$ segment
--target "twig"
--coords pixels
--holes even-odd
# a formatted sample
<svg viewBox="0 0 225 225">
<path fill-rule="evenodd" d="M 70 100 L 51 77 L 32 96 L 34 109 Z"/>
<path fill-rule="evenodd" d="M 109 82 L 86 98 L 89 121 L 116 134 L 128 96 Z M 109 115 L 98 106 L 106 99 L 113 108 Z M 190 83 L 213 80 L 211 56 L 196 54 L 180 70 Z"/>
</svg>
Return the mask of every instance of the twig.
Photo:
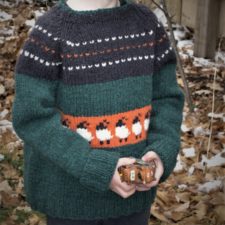
<svg viewBox="0 0 225 225">
<path fill-rule="evenodd" d="M 167 19 L 168 26 L 170 31 L 170 38 L 173 48 L 174 48 L 177 60 L 178 68 L 181 75 L 184 86 L 185 96 L 191 113 L 192 112 L 194 111 L 193 101 L 189 90 L 187 81 L 186 76 L 183 69 L 181 59 L 177 48 L 176 41 L 174 35 L 172 26 L 171 17 L 168 12 L 167 7 L 165 0 L 161 0 L 162 6 L 162 8 L 157 2 L 156 4 L 155 0 L 152 0 L 152 1 L 157 7 L 163 11 Z"/>
<path fill-rule="evenodd" d="M 209 159 L 209 154 L 211 143 L 212 137 L 213 121 L 214 117 L 215 103 L 215 85 L 217 73 L 217 69 L 215 65 L 214 70 L 213 88 L 212 105 L 212 107 L 211 118 L 209 126 L 210 126 L 210 134 L 208 139 L 207 152 L 207 159 Z M 219 46 L 218 47 L 218 51 L 222 50 L 221 49 L 222 38 L 220 38 Z M 204 166 L 204 173 L 206 173 L 207 165 L 206 163 Z"/>
<path fill-rule="evenodd" d="M 212 107 L 212 114 L 210 122 L 210 133 L 208 141 L 207 152 L 207 159 L 209 156 L 209 154 L 211 142 L 212 137 L 213 121 L 214 117 L 215 103 L 215 85 L 217 73 L 217 69 L 218 68 L 214 67 L 214 73 L 213 86 Z M 219 46 L 218 47 L 218 51 L 222 50 L 221 49 L 222 38 L 220 38 Z"/>
<path fill-rule="evenodd" d="M 213 121 L 214 117 L 215 101 L 215 84 L 217 72 L 215 67 L 214 69 L 214 74 L 213 85 L 213 89 L 212 104 L 212 110 L 211 114 L 210 127 L 210 133 L 208 141 L 207 150 L 207 159 L 209 156 L 210 147 L 211 143 L 212 133 Z"/>
<path fill-rule="evenodd" d="M 153 3 L 166 14 L 166 11 L 156 2 L 154 1 L 156 0 L 152 0 Z"/>
</svg>

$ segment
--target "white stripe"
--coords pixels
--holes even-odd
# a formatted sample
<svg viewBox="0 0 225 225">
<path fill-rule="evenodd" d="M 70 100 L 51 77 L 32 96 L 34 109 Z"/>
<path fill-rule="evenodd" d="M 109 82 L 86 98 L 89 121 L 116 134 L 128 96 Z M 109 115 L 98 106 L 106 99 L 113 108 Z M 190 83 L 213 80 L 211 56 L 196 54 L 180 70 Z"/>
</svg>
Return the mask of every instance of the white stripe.
<svg viewBox="0 0 225 225">
<path fill-rule="evenodd" d="M 59 65 L 63 63 L 61 62 L 52 62 L 46 61 L 43 59 L 42 59 L 26 50 L 24 51 L 25 50 L 20 50 L 20 54 L 25 56 L 26 57 L 27 57 L 33 60 L 33 61 L 37 61 L 42 64 L 46 66 L 46 67 L 53 66 L 59 66 Z"/>
<path fill-rule="evenodd" d="M 119 59 L 112 61 L 98 63 L 94 64 L 84 65 L 81 66 L 82 69 L 89 69 L 95 67 L 97 68 L 110 66 L 114 64 L 118 64 L 117 65 L 121 63 L 136 61 L 149 60 L 153 60 L 155 57 L 155 55 L 140 55 L 138 56 L 130 57 Z M 170 46 L 168 50 L 167 48 L 161 55 L 162 56 L 157 57 L 157 60 L 160 61 L 167 56 L 164 54 L 170 54 L 168 53 L 174 49 Z M 69 72 L 69 67 L 63 67 L 63 70 L 68 70 Z M 76 68 L 74 69 L 79 70 L 80 68 L 80 66 L 76 66 Z"/>
<path fill-rule="evenodd" d="M 75 46 L 78 47 L 82 45 L 85 46 L 89 44 L 90 45 L 95 43 L 99 43 L 112 41 L 126 39 L 132 39 L 146 36 L 146 34 L 150 36 L 154 34 L 153 30 L 147 31 L 149 32 L 144 32 L 132 34 L 119 35 L 119 36 L 106 37 L 102 39 L 99 38 L 95 40 L 86 41 L 78 42 L 75 43 L 69 40 L 62 39 L 59 37 L 52 37 L 52 33 L 51 33 L 46 29 L 39 25 L 35 25 L 34 28 L 39 30 L 41 32 L 49 37 L 51 37 L 54 41 L 58 41 L 60 40 L 64 42 L 65 42 L 66 45 L 73 47 Z"/>
<path fill-rule="evenodd" d="M 167 49 L 162 53 L 161 54 L 161 55 L 156 58 L 158 59 L 156 60 L 161 61 L 161 59 L 165 58 L 165 56 L 168 55 L 170 51 L 174 50 L 173 49 L 170 45 L 169 49 Z M 166 55 L 165 55 L 165 54 L 166 54 Z"/>
<path fill-rule="evenodd" d="M 104 62 L 92 64 L 86 65 L 76 66 L 75 68 L 76 70 L 80 70 L 82 67 L 83 71 L 85 69 L 89 69 L 94 67 L 97 68 L 110 66 L 114 64 L 118 64 L 117 65 L 121 63 L 136 61 L 139 61 L 153 59 L 156 57 L 153 55 L 142 55 L 140 56 L 129 57 L 127 58 L 117 59 L 113 61 Z M 71 67 L 67 67 L 63 66 L 63 70 L 71 71 Z"/>
</svg>

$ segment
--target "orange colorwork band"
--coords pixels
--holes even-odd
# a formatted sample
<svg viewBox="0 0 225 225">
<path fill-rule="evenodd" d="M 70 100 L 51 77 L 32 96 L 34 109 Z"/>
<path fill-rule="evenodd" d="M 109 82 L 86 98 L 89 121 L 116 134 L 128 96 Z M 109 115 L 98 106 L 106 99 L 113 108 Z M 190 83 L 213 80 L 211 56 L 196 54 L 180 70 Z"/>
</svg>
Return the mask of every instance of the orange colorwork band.
<svg viewBox="0 0 225 225">
<path fill-rule="evenodd" d="M 124 112 L 111 115 L 97 116 L 75 116 L 67 114 L 61 113 L 62 116 L 61 119 L 62 124 L 72 130 L 78 133 L 88 141 L 91 147 L 98 148 L 116 147 L 130 144 L 134 144 L 146 139 L 148 130 L 150 123 L 150 115 L 152 108 L 151 104 L 146 106 L 132 110 Z"/>
</svg>

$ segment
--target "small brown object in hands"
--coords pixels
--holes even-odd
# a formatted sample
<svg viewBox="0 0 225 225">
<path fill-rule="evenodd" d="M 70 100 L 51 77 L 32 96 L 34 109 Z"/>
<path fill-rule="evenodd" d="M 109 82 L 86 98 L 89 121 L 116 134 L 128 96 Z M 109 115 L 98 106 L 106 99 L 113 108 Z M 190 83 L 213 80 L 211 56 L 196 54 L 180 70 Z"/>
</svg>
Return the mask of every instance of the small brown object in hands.
<svg viewBox="0 0 225 225">
<path fill-rule="evenodd" d="M 136 159 L 136 162 L 133 164 L 119 166 L 118 170 L 121 180 L 121 182 L 127 182 L 127 184 L 145 184 L 150 183 L 155 180 L 155 173 L 156 165 L 154 160 L 150 161 L 151 162 L 146 162 L 140 159 Z"/>
</svg>

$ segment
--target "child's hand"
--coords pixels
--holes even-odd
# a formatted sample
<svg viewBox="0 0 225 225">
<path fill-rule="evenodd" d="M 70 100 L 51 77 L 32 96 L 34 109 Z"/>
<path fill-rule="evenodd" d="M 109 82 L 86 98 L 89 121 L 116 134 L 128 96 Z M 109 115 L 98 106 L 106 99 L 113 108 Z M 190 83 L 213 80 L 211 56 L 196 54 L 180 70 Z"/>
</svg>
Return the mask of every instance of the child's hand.
<svg viewBox="0 0 225 225">
<path fill-rule="evenodd" d="M 148 184 L 137 184 L 136 186 L 136 190 L 139 191 L 145 191 L 150 190 L 150 188 L 157 185 L 164 171 L 164 167 L 162 162 L 159 156 L 153 151 L 148 151 L 141 159 L 145 161 L 149 161 L 154 159 L 155 163 L 156 163 L 156 167 L 155 176 L 156 180 Z"/>
<path fill-rule="evenodd" d="M 135 184 L 128 185 L 126 182 L 121 182 L 121 180 L 117 168 L 122 165 L 126 165 L 135 163 L 136 159 L 134 158 L 128 158 L 124 157 L 119 159 L 113 176 L 110 185 L 110 189 L 118 194 L 124 198 L 128 198 L 130 196 L 135 193 L 136 189 L 136 188 Z"/>
</svg>

